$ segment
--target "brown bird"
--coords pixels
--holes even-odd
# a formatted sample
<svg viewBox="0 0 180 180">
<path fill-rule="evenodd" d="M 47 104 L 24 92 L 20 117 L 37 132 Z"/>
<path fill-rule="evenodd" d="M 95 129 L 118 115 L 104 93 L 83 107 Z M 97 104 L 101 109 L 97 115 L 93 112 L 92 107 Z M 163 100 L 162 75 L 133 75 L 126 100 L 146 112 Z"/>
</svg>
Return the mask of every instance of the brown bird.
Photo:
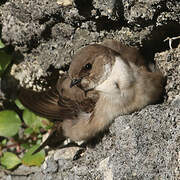
<svg viewBox="0 0 180 180">
<path fill-rule="evenodd" d="M 108 40 L 100 44 L 93 44 L 83 48 L 73 57 L 68 74 L 68 75 L 59 79 L 55 88 L 44 92 L 36 92 L 24 89 L 21 90 L 19 98 L 23 105 L 24 105 L 34 112 L 50 119 L 55 120 L 54 127 L 48 139 L 43 144 L 40 149 L 46 145 L 51 145 L 52 141 L 61 142 L 69 138 L 72 141 L 81 141 L 85 142 L 95 136 L 100 132 L 106 129 L 110 125 L 114 118 L 120 115 L 127 114 L 140 109 L 147 105 L 157 103 L 162 98 L 165 80 L 160 71 L 151 72 L 148 67 L 147 63 L 136 48 L 128 47 L 115 40 Z"/>
</svg>

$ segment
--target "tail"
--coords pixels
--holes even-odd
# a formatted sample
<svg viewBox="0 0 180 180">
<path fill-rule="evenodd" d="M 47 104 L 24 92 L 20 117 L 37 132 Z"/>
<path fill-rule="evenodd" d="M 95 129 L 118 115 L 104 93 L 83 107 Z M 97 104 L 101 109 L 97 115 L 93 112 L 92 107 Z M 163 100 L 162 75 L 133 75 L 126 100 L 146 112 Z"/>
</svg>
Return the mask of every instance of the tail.
<svg viewBox="0 0 180 180">
<path fill-rule="evenodd" d="M 50 118 L 48 119 L 62 120 L 66 118 L 74 116 L 77 112 L 77 110 L 74 102 L 68 99 L 61 97 L 56 89 L 52 89 L 47 91 L 41 92 L 37 92 L 27 89 L 23 89 L 23 87 L 20 91 L 19 95 L 19 99 L 23 105 L 35 113 L 43 117 Z"/>
<path fill-rule="evenodd" d="M 56 124 L 51 131 L 49 135 L 44 142 L 40 145 L 38 149 L 37 149 L 32 153 L 34 154 L 42 150 L 43 148 L 44 150 L 44 147 L 48 145 L 48 146 L 53 147 L 57 147 L 57 146 L 62 144 L 66 138 L 63 134 L 62 127 L 62 126 L 61 122 L 56 122 Z"/>
</svg>

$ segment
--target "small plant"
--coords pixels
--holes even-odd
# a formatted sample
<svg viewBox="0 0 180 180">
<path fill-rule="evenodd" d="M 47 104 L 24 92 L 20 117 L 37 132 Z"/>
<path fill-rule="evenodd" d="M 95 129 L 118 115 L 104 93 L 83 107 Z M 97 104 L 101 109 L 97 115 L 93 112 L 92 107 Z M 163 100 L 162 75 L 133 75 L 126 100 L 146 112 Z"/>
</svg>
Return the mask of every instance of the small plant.
<svg viewBox="0 0 180 180">
<path fill-rule="evenodd" d="M 23 121 L 21 120 L 19 116 L 15 111 L 9 110 L 4 110 L 0 112 L 0 136 L 4 137 L 0 142 L 0 161 L 1 165 L 7 169 L 11 169 L 22 163 L 23 164 L 28 166 L 37 165 L 35 166 L 40 166 L 44 160 L 45 156 L 45 154 L 44 150 L 41 151 L 35 154 L 32 153 L 40 146 L 40 145 L 42 137 L 42 134 L 52 127 L 52 123 L 46 119 L 39 116 L 38 116 L 27 109 L 21 104 L 19 100 L 16 100 L 15 103 L 17 106 L 22 112 Z"/>
<path fill-rule="evenodd" d="M 42 134 L 48 131 L 52 127 L 53 123 L 44 118 L 38 116 L 27 109 L 22 105 L 18 99 L 13 102 L 9 101 L 9 102 L 14 104 L 17 110 L 9 110 L 7 109 L 0 111 L 0 165 L 7 169 L 12 169 L 16 168 L 19 164 L 23 164 L 29 166 L 40 166 L 45 158 L 45 154 L 44 150 L 41 151 L 35 154 L 32 153 L 39 147 L 42 140 Z M 12 60 L 12 56 L 6 53 L 4 49 L 4 45 L 0 39 L 0 79 L 6 72 L 6 70 Z"/>
</svg>

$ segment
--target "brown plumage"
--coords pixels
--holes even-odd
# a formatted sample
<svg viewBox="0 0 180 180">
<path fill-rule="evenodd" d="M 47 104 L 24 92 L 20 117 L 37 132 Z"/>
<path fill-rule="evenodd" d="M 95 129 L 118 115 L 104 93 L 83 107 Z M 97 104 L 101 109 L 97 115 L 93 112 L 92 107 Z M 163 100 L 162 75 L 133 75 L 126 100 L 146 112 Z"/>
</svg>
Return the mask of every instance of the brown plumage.
<svg viewBox="0 0 180 180">
<path fill-rule="evenodd" d="M 22 103 L 34 112 L 46 117 L 57 121 L 52 134 L 45 144 L 50 144 L 51 140 L 55 137 L 61 141 L 69 138 L 73 141 L 86 141 L 98 134 L 99 132 L 104 130 L 112 121 L 116 117 L 120 115 L 130 113 L 136 110 L 140 109 L 149 104 L 153 104 L 159 101 L 162 96 L 165 82 L 164 78 L 160 72 L 151 72 L 148 67 L 147 63 L 136 48 L 127 47 L 119 42 L 114 40 L 108 40 L 99 45 L 97 44 L 90 45 L 83 48 L 73 57 L 68 74 L 68 75 L 58 80 L 56 87 L 48 91 L 39 93 L 23 89 L 22 90 L 19 97 Z M 56 131 L 60 131 L 57 134 Z"/>
</svg>

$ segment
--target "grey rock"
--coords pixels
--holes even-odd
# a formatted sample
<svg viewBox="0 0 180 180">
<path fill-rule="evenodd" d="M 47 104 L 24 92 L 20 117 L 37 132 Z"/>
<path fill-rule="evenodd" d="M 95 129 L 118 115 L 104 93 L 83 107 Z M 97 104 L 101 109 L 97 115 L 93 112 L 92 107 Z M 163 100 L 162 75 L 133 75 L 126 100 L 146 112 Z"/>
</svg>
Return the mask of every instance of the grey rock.
<svg viewBox="0 0 180 180">
<path fill-rule="evenodd" d="M 40 173 L 36 173 L 33 175 L 31 177 L 32 180 L 36 180 L 43 179 L 44 175 L 42 172 L 38 172 Z"/>
<path fill-rule="evenodd" d="M 95 8 L 100 14 L 102 16 L 108 17 L 109 19 L 116 20 L 120 19 L 123 20 L 122 17 L 123 19 L 123 6 L 121 1 L 113 0 L 94 0 L 93 3 L 93 5 Z"/>
<path fill-rule="evenodd" d="M 44 0 L 10 0 L 0 7 L 0 22 L 2 25 L 2 38 L 8 46 L 9 43 L 14 46 L 16 51 L 20 51 L 24 61 L 13 64 L 10 72 L 12 77 L 6 77 L 3 86 L 3 93 L 7 91 L 11 93 L 15 88 L 12 82 L 13 78 L 18 79 L 21 86 L 41 90 L 49 85 L 44 78 L 53 75 L 56 68 L 61 68 L 70 63 L 73 55 L 81 48 L 89 44 L 102 42 L 106 38 L 111 38 L 119 40 L 123 43 L 132 46 L 141 47 L 141 49 L 147 59 L 154 59 L 158 67 L 167 78 L 166 93 L 164 103 L 157 105 L 152 105 L 132 114 L 118 117 L 110 127 L 108 132 L 101 136 L 97 137 L 91 142 L 95 144 L 95 147 L 89 145 L 86 151 L 78 161 L 72 161 L 71 153 L 68 154 L 67 158 L 62 158 L 63 154 L 57 154 L 62 150 L 54 152 L 55 156 L 48 156 L 45 162 L 41 168 L 19 166 L 13 173 L 6 174 L 0 171 L 0 178 L 16 180 L 17 179 L 45 179 L 74 180 L 81 179 L 85 180 L 96 179 L 159 179 L 173 179 L 175 180 L 179 178 L 180 144 L 180 110 L 179 106 L 180 82 L 180 63 L 179 59 L 180 55 L 180 46 L 178 46 L 179 40 L 172 41 L 173 50 L 169 48 L 168 42 L 163 40 L 169 37 L 174 37 L 180 35 L 179 31 L 180 27 L 179 23 L 180 19 L 180 2 L 177 0 L 155 0 L 149 1 L 141 0 L 137 1 L 133 0 L 124 0 L 120 1 L 112 0 L 74 1 L 68 6 L 64 6 L 55 0 L 54 1 Z M 48 71 L 50 66 L 54 66 L 54 70 Z M 0 103 L 4 101 L 4 94 Z"/>
<path fill-rule="evenodd" d="M 146 26 L 148 24 L 153 21 L 158 11 L 164 6 L 165 2 L 164 0 L 160 0 L 146 1 L 140 0 L 142 1 L 128 0 L 130 1 L 124 0 L 122 2 L 124 6 L 124 14 L 125 18 L 128 22 L 129 23 L 136 25 Z"/>
<path fill-rule="evenodd" d="M 179 1 L 169 0 L 167 1 L 166 2 L 166 6 L 168 9 L 169 10 L 173 12 L 176 12 L 178 14 L 180 12 L 179 5 L 180 7 L 180 2 Z"/>
<path fill-rule="evenodd" d="M 176 13 L 178 12 L 163 12 L 158 16 L 156 24 L 157 26 L 161 26 L 165 24 L 168 24 L 168 22 L 174 22 L 175 23 L 176 21 L 177 25 L 180 21 L 180 17 L 179 14 L 180 12 Z"/>
<path fill-rule="evenodd" d="M 170 102 L 175 98 L 175 96 L 180 94 L 180 64 L 179 60 L 180 54 L 180 46 L 178 46 L 178 48 L 170 50 L 171 51 L 166 51 L 161 53 L 157 53 L 155 56 L 155 59 L 158 65 L 163 73 L 167 78 L 166 93 L 167 97 L 167 101 Z"/>
<path fill-rule="evenodd" d="M 58 159 L 58 164 L 59 168 L 61 171 L 65 171 L 69 169 L 72 169 L 73 165 L 71 160 L 60 159 L 59 161 Z"/>
<path fill-rule="evenodd" d="M 54 160 L 56 161 L 60 159 L 64 159 L 65 160 L 69 159 L 73 159 L 73 158 L 78 150 L 81 148 L 77 147 L 66 147 L 68 148 L 63 148 L 56 151 L 53 156 Z"/>
<path fill-rule="evenodd" d="M 2 11 L 2 22 L 4 25 L 2 29 L 2 38 L 5 39 L 8 44 L 10 43 L 16 46 L 16 48 L 20 49 L 21 51 L 25 51 L 31 49 L 35 47 L 39 44 L 38 40 L 39 41 L 43 33 L 47 33 L 46 32 L 51 23 L 54 23 L 55 19 L 54 17 L 50 18 L 49 15 L 61 15 L 61 9 L 59 5 L 54 1 L 38 1 L 40 0 L 30 1 L 26 0 L 19 2 L 13 0 L 10 2 L 5 4 Z M 47 7 L 51 6 L 51 8 L 50 9 Z"/>
<path fill-rule="evenodd" d="M 179 95 L 175 96 L 175 97 L 171 104 L 177 108 L 180 108 L 180 95 Z"/>
<path fill-rule="evenodd" d="M 54 158 L 47 158 L 47 159 L 42 166 L 42 169 L 43 173 L 48 174 L 49 173 L 53 173 L 57 172 L 58 168 L 58 166 L 57 162 L 52 159 Z"/>
<path fill-rule="evenodd" d="M 74 165 L 73 170 L 75 173 L 75 175 L 80 176 L 86 176 L 88 173 L 88 168 L 85 166 L 81 166 L 79 167 L 75 166 Z"/>
<path fill-rule="evenodd" d="M 137 113 L 130 115 L 120 117 L 115 121 L 114 125 L 117 132 L 116 135 L 118 136 L 116 142 L 117 153 L 111 158 L 111 162 L 113 169 L 113 174 L 116 180 L 119 177 L 123 177 L 126 179 L 154 179 L 158 178 L 163 179 L 176 178 L 175 171 L 177 164 L 177 158 L 178 154 L 177 150 L 179 142 L 177 142 L 180 134 L 178 133 L 180 126 L 178 125 L 174 126 L 174 122 L 176 125 L 180 119 L 180 111 L 168 106 L 162 105 L 158 105 L 154 106 L 149 106 Z M 171 169 L 167 164 L 172 163 Z M 173 158 L 175 161 L 171 162 Z"/>
<path fill-rule="evenodd" d="M 12 172 L 11 173 L 10 171 L 6 173 L 9 174 L 13 176 L 13 175 L 16 176 L 26 176 L 27 174 L 27 176 L 31 174 L 39 172 L 39 168 L 37 167 L 29 167 L 22 165 L 19 166 L 19 167 Z"/>
<path fill-rule="evenodd" d="M 9 174 L 6 178 L 6 180 L 11 180 L 12 178 Z"/>
<path fill-rule="evenodd" d="M 109 157 L 107 157 L 107 158 L 101 161 L 99 166 L 99 170 L 103 172 L 104 180 L 113 180 L 113 176 L 111 166 L 109 164 Z"/>
</svg>

